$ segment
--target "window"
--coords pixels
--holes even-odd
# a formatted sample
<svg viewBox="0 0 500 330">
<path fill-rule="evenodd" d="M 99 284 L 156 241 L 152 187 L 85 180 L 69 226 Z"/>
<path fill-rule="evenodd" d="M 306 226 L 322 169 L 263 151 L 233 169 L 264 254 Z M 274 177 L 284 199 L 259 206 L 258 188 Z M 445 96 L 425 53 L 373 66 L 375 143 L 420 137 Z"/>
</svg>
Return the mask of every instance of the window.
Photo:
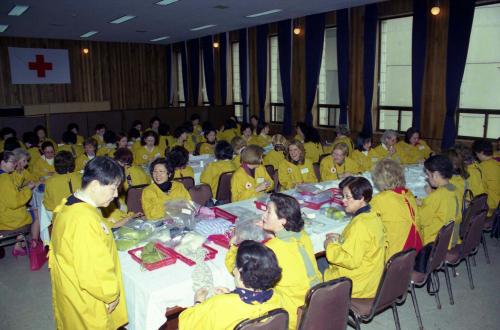
<svg viewBox="0 0 500 330">
<path fill-rule="evenodd" d="M 234 114 L 238 119 L 241 123 L 243 120 L 243 104 L 241 95 L 240 74 L 239 49 L 239 43 L 234 41 L 231 45 L 231 52 L 232 74 L 232 83 L 233 99 L 233 103 L 235 110 Z"/>
<path fill-rule="evenodd" d="M 337 49 L 336 28 L 329 28 L 325 30 L 323 52 L 318 87 L 318 115 L 317 117 L 319 126 L 337 126 L 339 123 L 340 110 L 339 101 L 338 76 L 337 55 Z"/>
<path fill-rule="evenodd" d="M 269 37 L 269 55 L 270 89 L 270 100 L 271 98 L 270 107 L 271 112 L 270 115 L 270 121 L 273 122 L 282 123 L 284 115 L 284 105 L 283 101 L 279 62 L 278 36 L 274 35 Z"/>
<path fill-rule="evenodd" d="M 182 69 L 182 57 L 180 52 L 179 51 L 176 55 L 177 78 L 177 93 L 178 105 L 181 106 L 185 106 L 186 104 L 184 96 L 183 80 Z"/>
<path fill-rule="evenodd" d="M 459 107 L 457 115 L 458 136 L 465 137 L 474 137 L 495 139 L 500 136 L 500 19 L 500 4 L 481 6 L 476 7 L 469 44 L 468 54 L 460 91 Z"/>
<path fill-rule="evenodd" d="M 413 18 L 410 16 L 398 18 L 381 20 L 380 25 L 379 83 L 378 129 L 383 130 L 390 129 L 398 131 L 406 131 L 412 124 L 412 97 L 411 74 L 412 24 Z"/>
<path fill-rule="evenodd" d="M 209 104 L 209 102 L 207 94 L 206 83 L 204 65 L 205 67 L 203 55 L 201 51 L 200 53 L 200 57 L 201 65 L 200 70 L 201 82 L 202 88 L 201 86 L 202 96 L 202 103 L 204 106 L 208 106 Z"/>
</svg>

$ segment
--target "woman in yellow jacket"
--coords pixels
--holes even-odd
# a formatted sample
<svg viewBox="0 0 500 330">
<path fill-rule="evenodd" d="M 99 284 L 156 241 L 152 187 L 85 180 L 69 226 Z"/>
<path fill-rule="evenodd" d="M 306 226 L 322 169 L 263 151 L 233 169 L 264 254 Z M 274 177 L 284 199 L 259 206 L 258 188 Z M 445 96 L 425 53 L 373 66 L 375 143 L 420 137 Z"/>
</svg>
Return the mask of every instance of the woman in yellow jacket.
<svg viewBox="0 0 500 330">
<path fill-rule="evenodd" d="M 259 146 L 263 148 L 267 146 L 271 143 L 271 138 L 269 135 L 269 124 L 262 122 L 263 123 L 258 123 L 256 131 L 256 135 L 251 136 L 248 142 L 248 144 L 253 144 Z"/>
<path fill-rule="evenodd" d="M 279 182 L 282 190 L 286 190 L 294 188 L 297 184 L 306 183 L 313 183 L 318 182 L 311 160 L 305 158 L 305 154 L 303 144 L 298 141 L 294 140 L 290 142 L 287 148 L 286 159 L 279 164 L 278 171 Z"/>
<path fill-rule="evenodd" d="M 217 134 L 217 140 L 219 141 L 224 140 L 228 142 L 231 142 L 233 138 L 240 135 L 240 128 L 238 128 L 236 122 L 230 119 L 227 119 L 221 129 Z"/>
<path fill-rule="evenodd" d="M 172 148 L 175 146 L 181 146 L 185 148 L 190 153 L 194 152 L 195 146 L 186 127 L 182 126 L 175 128 L 173 138 L 174 136 L 175 142 L 169 146 Z"/>
<path fill-rule="evenodd" d="M 200 155 L 207 154 L 213 155 L 214 153 L 215 146 L 216 142 L 216 130 L 212 128 L 210 128 L 205 130 L 204 134 L 205 140 L 205 142 L 202 142 L 199 148 L 199 153 Z"/>
<path fill-rule="evenodd" d="M 234 202 L 248 199 L 260 196 L 263 193 L 272 191 L 274 187 L 274 182 L 270 177 L 266 169 L 262 164 L 263 149 L 261 147 L 254 145 L 250 145 L 243 150 L 241 154 L 241 166 L 233 174 L 231 180 L 231 201 Z"/>
<path fill-rule="evenodd" d="M 453 148 L 443 153 L 443 155 L 447 156 L 451 162 L 453 167 L 453 174 L 449 181 L 453 185 L 455 186 L 455 191 L 460 206 L 460 210 L 458 218 L 454 221 L 461 223 L 462 219 L 462 214 L 465 209 L 470 201 L 471 197 L 469 193 L 466 194 L 466 190 L 469 190 L 468 183 L 469 174 L 468 173 L 465 166 L 466 166 L 460 154 Z"/>
<path fill-rule="evenodd" d="M 34 128 L 34 131 L 38 138 L 40 149 L 43 150 L 42 148 L 42 144 L 46 142 L 50 142 L 51 143 L 53 147 L 55 152 L 57 152 L 57 143 L 52 139 L 48 137 L 47 131 L 45 127 L 41 125 L 39 125 Z"/>
<path fill-rule="evenodd" d="M 77 140 L 76 144 L 82 146 L 83 146 L 85 139 L 82 135 L 79 135 L 79 126 L 75 123 L 69 123 L 67 127 L 67 131 L 75 134 L 77 138 Z"/>
<path fill-rule="evenodd" d="M 325 148 L 325 153 L 329 153 L 334 149 L 337 144 L 341 143 L 345 143 L 348 148 L 348 152 L 351 157 L 353 155 L 354 147 L 353 143 L 350 137 L 349 137 L 351 133 L 349 128 L 345 125 L 339 125 L 336 130 L 336 138 L 328 149 Z"/>
<path fill-rule="evenodd" d="M 331 155 L 323 158 L 320 164 L 320 169 L 321 181 L 339 180 L 352 175 L 361 173 L 362 171 L 358 164 L 348 156 L 349 149 L 345 143 L 338 143 L 334 148 Z"/>
<path fill-rule="evenodd" d="M 67 151 L 59 151 L 54 158 L 54 164 L 56 173 L 46 181 L 44 195 L 43 203 L 48 211 L 52 211 L 60 204 L 63 199 L 67 198 L 81 187 L 82 176 L 79 172 L 75 172 L 75 161 L 71 153 Z"/>
<path fill-rule="evenodd" d="M 188 165 L 189 159 L 189 153 L 184 147 L 180 146 L 175 146 L 164 156 L 171 162 L 175 169 L 174 178 L 175 179 L 190 177 L 194 179 L 194 171 L 192 167 Z"/>
<path fill-rule="evenodd" d="M 231 144 L 234 152 L 234 157 L 232 161 L 235 167 L 235 168 L 239 168 L 241 164 L 240 160 L 241 156 L 240 155 L 242 151 L 247 145 L 246 141 L 241 137 L 240 136 L 236 136 L 231 140 Z"/>
<path fill-rule="evenodd" d="M 34 162 L 32 170 L 32 174 L 36 177 L 38 181 L 46 179 L 51 176 L 55 173 L 54 164 L 54 159 L 55 151 L 54 147 L 51 142 L 43 142 L 41 148 L 42 152 L 42 156 Z"/>
<path fill-rule="evenodd" d="M 389 158 L 401 163 L 402 161 L 401 157 L 401 153 L 397 146 L 397 139 L 398 137 L 396 132 L 392 130 L 386 130 L 383 134 L 381 138 L 381 144 L 373 149 L 372 159 L 377 158 L 375 162 L 385 158 Z"/>
<path fill-rule="evenodd" d="M 404 141 L 397 142 L 397 150 L 400 151 L 402 163 L 407 164 L 421 163 L 431 155 L 432 151 L 425 141 L 420 138 L 420 132 L 416 129 L 411 127 L 406 131 Z"/>
<path fill-rule="evenodd" d="M 285 155 L 286 149 L 288 142 L 285 137 L 280 134 L 277 134 L 272 137 L 272 141 L 273 149 L 268 152 L 264 157 L 263 161 L 264 165 L 269 165 L 273 166 L 274 170 L 278 170 L 280 162 L 285 161 Z"/>
<path fill-rule="evenodd" d="M 308 126 L 306 123 L 302 122 L 297 122 L 296 127 L 296 134 L 293 139 L 298 141 L 302 143 L 304 143 L 305 137 L 305 133 L 307 130 Z"/>
<path fill-rule="evenodd" d="M 38 139 L 34 133 L 34 132 L 29 131 L 24 133 L 22 139 L 22 141 L 27 150 L 30 155 L 29 159 L 29 163 L 28 167 L 31 172 L 32 168 L 32 167 L 35 161 L 40 157 L 41 157 L 40 150 L 38 146 Z"/>
<path fill-rule="evenodd" d="M 165 202 L 170 200 L 177 199 L 191 200 L 190 196 L 183 184 L 172 180 L 174 175 L 174 168 L 170 161 L 164 158 L 157 158 L 151 165 L 150 169 L 153 182 L 143 190 L 142 197 L 142 204 L 145 216 L 149 220 L 161 219 L 165 217 Z"/>
<path fill-rule="evenodd" d="M 360 134 L 357 138 L 356 143 L 356 147 L 353 151 L 351 158 L 356 162 L 363 172 L 367 171 L 371 171 L 372 167 L 375 165 L 378 160 L 372 148 L 372 137 L 364 134 Z"/>
<path fill-rule="evenodd" d="M 126 304 L 120 264 L 112 232 L 106 225 L 97 207 L 106 207 L 117 195 L 117 190 L 123 179 L 123 171 L 115 161 L 106 157 L 98 157 L 89 163 L 83 175 L 82 188 L 66 199 L 56 208 L 49 253 L 49 266 L 52 285 L 52 299 L 57 329 L 116 329 L 128 323 Z"/>
<path fill-rule="evenodd" d="M 304 305 L 307 292 L 312 287 L 321 282 L 321 275 L 318 270 L 311 241 L 308 235 L 303 229 L 304 225 L 299 204 L 293 197 L 279 193 L 272 193 L 267 208 L 262 218 L 262 227 L 274 236 L 264 244 L 276 253 L 278 263 L 282 270 L 282 275 L 275 287 L 275 291 L 282 296 L 284 309 L 289 313 L 289 329 L 296 329 L 297 321 L 297 308 Z M 226 267 L 231 273 L 235 266 L 235 258 L 237 250 L 236 246 L 231 246 L 226 256 Z"/>
<path fill-rule="evenodd" d="M 384 159 L 377 163 L 372 174 L 372 179 L 375 186 L 380 192 L 372 198 L 370 203 L 372 210 L 379 215 L 383 223 L 388 244 L 385 261 L 397 253 L 413 247 L 418 254 L 422 247 L 422 238 L 418 230 L 418 226 L 420 222 L 420 214 L 416 203 L 416 199 L 410 190 L 405 188 L 406 184 L 403 168 L 395 161 L 388 159 Z"/>
<path fill-rule="evenodd" d="M 76 158 L 75 161 L 75 171 L 79 172 L 83 170 L 86 164 L 91 160 L 96 157 L 96 152 L 98 144 L 97 141 L 93 138 L 88 138 L 84 143 L 84 153 Z"/>
<path fill-rule="evenodd" d="M 477 196 L 481 194 L 485 193 L 484 185 L 482 181 L 482 174 L 478 164 L 475 156 L 470 148 L 466 146 L 461 144 L 456 144 L 453 148 L 460 156 L 464 162 L 466 170 L 468 176 L 466 180 L 467 189 L 471 191 L 473 196 Z"/>
<path fill-rule="evenodd" d="M 28 167 L 30 156 L 29 152 L 21 148 L 17 148 L 12 151 L 15 157 L 16 163 L 16 169 L 11 174 L 13 181 L 18 189 L 23 188 L 27 183 L 32 182 L 37 182 L 38 178 L 32 174 Z"/>
<path fill-rule="evenodd" d="M 318 163 L 321 155 L 325 154 L 324 153 L 319 133 L 316 128 L 308 126 L 304 133 L 304 144 L 305 158 L 309 159 L 313 163 Z"/>
<path fill-rule="evenodd" d="M 214 296 L 207 299 L 208 290 L 204 288 L 198 289 L 194 296 L 195 305 L 179 314 L 179 330 L 187 329 L 224 330 L 232 330 L 240 322 L 246 319 L 253 319 L 261 316 L 271 310 L 283 307 L 281 296 L 273 288 L 280 278 L 282 271 L 278 264 L 275 253 L 270 249 L 262 244 L 254 241 L 246 240 L 239 245 L 236 257 L 236 263 L 233 271 L 236 287 L 232 292 L 225 288 L 217 288 Z"/>
<path fill-rule="evenodd" d="M 343 192 L 343 200 L 346 211 L 354 216 L 349 224 L 343 230 L 342 235 L 336 234 L 327 234 L 325 242 L 326 257 L 330 265 L 324 274 L 324 280 L 327 281 L 344 276 L 350 278 L 353 284 L 352 293 L 352 298 L 374 298 L 383 272 L 386 243 L 383 224 L 379 216 L 371 208 L 369 204 L 372 196 L 372 187 L 368 180 L 362 177 L 348 177 L 341 184 Z"/>
<path fill-rule="evenodd" d="M 226 141 L 218 141 L 215 147 L 215 153 L 216 161 L 208 164 L 205 168 L 201 174 L 200 179 L 201 183 L 209 184 L 210 188 L 215 199 L 217 193 L 218 185 L 220 176 L 222 173 L 235 171 L 237 167 L 235 167 L 232 161 L 233 153 L 233 149 L 231 145 Z"/>
<path fill-rule="evenodd" d="M 141 140 L 141 147 L 133 151 L 134 155 L 134 165 L 142 166 L 146 166 L 156 159 L 162 156 L 162 152 L 158 146 L 159 141 L 158 140 L 158 136 L 155 132 L 151 131 L 147 131 L 142 135 Z"/>
<path fill-rule="evenodd" d="M 82 145 L 77 144 L 77 135 L 70 131 L 67 131 L 63 133 L 62 140 L 62 144 L 58 145 L 57 151 L 66 151 L 70 152 L 73 156 L 75 158 L 84 153 L 84 150 Z"/>
<path fill-rule="evenodd" d="M 104 145 L 97 150 L 97 156 L 107 156 L 113 158 L 114 156 L 115 151 L 117 148 L 116 141 L 117 143 L 117 137 L 115 133 L 113 131 L 107 130 L 104 134 L 103 138 L 104 142 Z"/>
<path fill-rule="evenodd" d="M 488 196 L 487 201 L 489 210 L 488 213 L 488 217 L 490 217 L 499 205 L 500 197 L 500 162 L 493 158 L 493 148 L 492 143 L 486 140 L 478 140 L 473 143 L 472 148 L 473 151 L 480 162 L 479 167 L 482 174 L 482 181 L 486 192 Z"/>
</svg>

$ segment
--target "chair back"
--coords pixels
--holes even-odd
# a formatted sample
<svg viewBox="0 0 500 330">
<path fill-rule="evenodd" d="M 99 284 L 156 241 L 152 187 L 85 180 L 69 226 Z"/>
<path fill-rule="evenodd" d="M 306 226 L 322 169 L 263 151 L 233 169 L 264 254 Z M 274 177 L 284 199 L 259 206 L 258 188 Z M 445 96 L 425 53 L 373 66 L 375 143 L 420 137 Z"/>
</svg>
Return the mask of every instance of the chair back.
<svg viewBox="0 0 500 330">
<path fill-rule="evenodd" d="M 13 230 L 0 230 L 0 247 L 10 245 L 16 242 L 19 235 L 28 236 L 31 232 L 31 223 L 20 228 Z"/>
<path fill-rule="evenodd" d="M 231 179 L 233 174 L 233 170 L 229 172 L 225 172 L 220 175 L 216 195 L 216 199 L 218 203 L 219 204 L 223 204 L 230 203 L 231 201 Z"/>
<path fill-rule="evenodd" d="M 274 183 L 274 190 L 275 192 L 279 192 L 279 180 L 277 170 L 276 171 L 272 165 L 265 165 L 265 167 L 270 177 L 273 179 Z"/>
<path fill-rule="evenodd" d="M 270 177 L 273 178 L 275 173 L 275 170 L 273 166 L 271 165 L 265 165 L 265 167 Z"/>
<path fill-rule="evenodd" d="M 387 262 L 380 281 L 372 308 L 370 318 L 375 314 L 383 310 L 397 302 L 405 300 L 412 273 L 414 267 L 416 252 L 414 248 L 394 254 Z"/>
<path fill-rule="evenodd" d="M 454 226 L 454 222 L 450 220 L 450 222 L 441 228 L 437 235 L 433 245 L 427 265 L 426 269 L 428 274 L 440 268 L 445 260 L 448 249 L 449 243 L 451 239 L 453 231 Z"/>
<path fill-rule="evenodd" d="M 142 200 L 142 195 L 143 189 L 148 185 L 141 185 L 139 186 L 135 186 L 129 187 L 127 194 L 126 201 L 127 206 L 129 211 L 132 212 L 136 213 L 141 212 L 143 213 Z"/>
<path fill-rule="evenodd" d="M 195 147 L 194 152 L 193 150 L 193 155 L 196 156 L 200 155 L 200 152 L 201 146 L 203 143 L 204 142 L 200 142 L 196 144 Z"/>
<path fill-rule="evenodd" d="M 319 162 L 320 164 L 322 160 L 326 157 L 330 156 L 332 154 L 330 153 L 324 153 L 326 154 L 321 154 L 319 157 Z"/>
<path fill-rule="evenodd" d="M 184 177 L 180 178 L 175 178 L 174 181 L 177 181 L 183 184 L 186 190 L 188 190 L 195 185 L 195 182 L 193 177 Z"/>
<path fill-rule="evenodd" d="M 207 184 L 199 184 L 201 185 L 196 185 L 190 188 L 189 191 L 192 200 L 196 203 L 202 206 L 207 206 L 207 204 L 212 198 L 213 197 L 211 189 L 209 185 Z"/>
<path fill-rule="evenodd" d="M 483 210 L 488 210 L 487 201 L 487 194 L 481 194 L 474 197 L 471 201 L 469 205 L 463 213 L 462 222 L 460 226 L 460 237 L 464 240 L 466 232 L 469 228 L 471 219 L 475 216 L 475 214 L 479 213 Z"/>
<path fill-rule="evenodd" d="M 310 289 L 307 295 L 301 319 L 298 328 L 300 330 L 306 330 L 310 329 L 321 330 L 345 330 L 347 326 L 352 288 L 352 281 L 348 278 L 342 277 L 334 280 L 319 284 Z"/>
<path fill-rule="evenodd" d="M 475 212 L 472 212 L 464 235 L 463 241 L 461 245 L 462 249 L 461 254 L 463 258 L 469 255 L 477 248 L 481 241 L 482 233 L 488 210 L 486 203 L 477 207 Z M 477 198 L 474 198 L 473 200 L 473 201 Z M 478 202 L 482 202 L 481 200 Z"/>
<path fill-rule="evenodd" d="M 318 181 L 320 182 L 321 180 L 320 168 L 320 164 L 318 163 L 313 163 L 313 166 L 314 172 Z"/>
<path fill-rule="evenodd" d="M 289 318 L 288 314 L 284 309 L 278 308 L 268 312 L 264 315 L 260 317 L 254 319 L 248 320 L 244 320 L 236 325 L 235 330 L 287 330 L 288 328 Z"/>
</svg>

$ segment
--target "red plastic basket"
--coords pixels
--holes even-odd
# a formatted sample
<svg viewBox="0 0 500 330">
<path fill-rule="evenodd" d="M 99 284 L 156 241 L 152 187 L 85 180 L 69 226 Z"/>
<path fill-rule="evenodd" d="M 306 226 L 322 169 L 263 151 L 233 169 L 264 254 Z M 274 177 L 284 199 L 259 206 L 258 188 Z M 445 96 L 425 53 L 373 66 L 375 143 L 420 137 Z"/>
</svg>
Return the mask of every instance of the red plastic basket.
<svg viewBox="0 0 500 330">
<path fill-rule="evenodd" d="M 213 209 L 216 217 L 219 217 L 227 220 L 233 223 L 235 223 L 237 216 L 234 215 L 224 210 L 217 207 L 214 207 Z"/>
<path fill-rule="evenodd" d="M 158 244 L 157 248 L 161 251 L 167 254 L 167 253 L 174 256 L 181 261 L 185 263 L 189 266 L 193 266 L 197 263 L 196 262 L 190 259 L 179 253 L 173 249 L 160 244 Z M 207 261 L 215 258 L 218 252 L 218 251 L 205 244 L 201 245 L 207 250 L 207 253 L 204 260 Z"/>
<path fill-rule="evenodd" d="M 230 239 L 228 236 L 220 234 L 209 235 L 208 240 L 209 240 L 218 245 L 224 248 L 229 249 L 230 245 Z"/>
<path fill-rule="evenodd" d="M 144 247 L 135 248 L 128 251 L 128 252 L 132 258 L 134 260 L 140 264 L 146 269 L 150 271 L 164 267 L 175 263 L 177 259 L 176 256 L 169 251 L 165 251 L 160 248 L 162 247 L 159 243 L 155 243 L 155 247 L 163 253 L 165 257 L 166 258 L 162 260 L 154 263 L 144 264 L 141 259 L 137 254 L 138 252 L 142 252 L 143 248 Z"/>
</svg>

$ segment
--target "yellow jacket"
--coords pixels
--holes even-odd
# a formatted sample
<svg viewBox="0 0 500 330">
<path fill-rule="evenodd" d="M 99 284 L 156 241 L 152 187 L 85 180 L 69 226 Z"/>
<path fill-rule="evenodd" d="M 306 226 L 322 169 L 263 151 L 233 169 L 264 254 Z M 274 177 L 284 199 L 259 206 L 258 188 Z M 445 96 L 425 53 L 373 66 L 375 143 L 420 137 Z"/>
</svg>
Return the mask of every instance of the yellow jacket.
<svg viewBox="0 0 500 330">
<path fill-rule="evenodd" d="M 168 194 L 165 193 L 154 183 L 151 184 L 143 190 L 142 197 L 142 204 L 145 216 L 149 220 L 161 219 L 165 217 L 165 202 L 170 200 L 177 199 L 192 200 L 188 192 L 185 188 L 183 184 L 178 182 L 172 181 L 172 186 Z"/>
<path fill-rule="evenodd" d="M 112 144 L 106 144 L 99 148 L 96 153 L 97 156 L 103 156 L 114 157 L 114 154 L 116 150 L 116 146 Z"/>
<path fill-rule="evenodd" d="M 367 152 L 362 152 L 358 150 L 354 150 L 352 154 L 352 157 L 349 157 L 352 159 L 356 162 L 363 172 L 366 171 L 371 171 L 371 170 L 374 165 L 378 160 L 378 159 L 377 155 L 373 152 L 373 149 L 371 149 Z"/>
<path fill-rule="evenodd" d="M 249 140 L 248 143 L 248 145 L 255 145 L 259 146 L 263 148 L 270 144 L 271 142 L 271 137 L 267 135 L 263 135 L 261 134 L 259 135 L 252 135 Z"/>
<path fill-rule="evenodd" d="M 264 157 L 263 160 L 263 164 L 266 165 L 272 165 L 275 170 L 277 170 L 280 162 L 285 160 L 285 157 L 283 151 L 270 150 Z"/>
<path fill-rule="evenodd" d="M 232 161 L 235 168 L 239 168 L 241 165 L 241 156 L 238 154 L 237 156 L 236 154 Z"/>
<path fill-rule="evenodd" d="M 467 171 L 469 175 L 470 176 L 466 179 L 467 183 L 468 189 L 470 189 L 473 195 L 476 196 L 486 192 L 485 191 L 484 185 L 482 179 L 482 174 L 478 163 L 475 162 L 467 166 Z"/>
<path fill-rule="evenodd" d="M 373 164 L 385 158 L 389 158 L 396 161 L 401 163 L 402 161 L 401 153 L 399 149 L 397 143 L 394 147 L 396 151 L 390 157 L 388 151 L 384 145 L 382 144 L 381 144 L 376 147 L 372 149 L 372 160 Z"/>
<path fill-rule="evenodd" d="M 479 165 L 480 169 L 481 169 L 483 185 L 484 185 L 485 191 L 488 195 L 487 203 L 489 209 L 488 216 L 491 216 L 497 207 L 500 200 L 500 162 L 498 162 L 494 159 L 488 159 L 490 160 L 482 161 Z"/>
<path fill-rule="evenodd" d="M 75 171 L 82 171 L 87 163 L 87 162 L 91 160 L 86 154 L 82 154 L 75 159 Z"/>
<path fill-rule="evenodd" d="M 64 144 L 60 144 L 58 147 L 58 152 L 63 151 L 67 151 L 71 153 L 75 158 L 83 154 L 84 152 L 83 146 L 79 145 L 72 145 Z"/>
<path fill-rule="evenodd" d="M 52 211 L 60 204 L 62 200 L 67 198 L 81 187 L 82 175 L 78 172 L 71 172 L 73 173 L 61 174 L 55 174 L 46 181 L 45 186 L 45 190 L 43 202 L 47 210 Z"/>
<path fill-rule="evenodd" d="M 175 179 L 187 177 L 192 177 L 194 180 L 194 171 L 191 166 L 187 166 L 181 169 L 175 169 L 174 176 Z"/>
<path fill-rule="evenodd" d="M 34 175 L 28 169 L 24 169 L 20 172 L 19 173 L 16 169 L 14 172 L 10 173 L 12 179 L 15 185 L 18 189 L 24 187 L 29 181 L 36 183 L 39 179 Z"/>
<path fill-rule="evenodd" d="M 32 148 L 28 148 L 27 150 L 30 155 L 29 166 L 30 169 L 32 169 L 33 165 L 36 161 L 37 159 L 41 157 L 41 155 L 39 149 L 36 147 L 30 147 Z"/>
<path fill-rule="evenodd" d="M 305 142 L 304 145 L 305 153 L 305 157 L 310 160 L 314 163 L 320 162 L 319 161 L 320 156 L 324 153 L 322 145 L 318 143 L 310 142 Z"/>
<path fill-rule="evenodd" d="M 32 172 L 33 176 L 37 178 L 37 180 L 39 180 L 45 177 L 49 177 L 55 173 L 55 170 L 54 165 L 50 165 L 42 156 L 35 161 L 33 165 Z"/>
<path fill-rule="evenodd" d="M 296 165 L 286 160 L 282 161 L 279 165 L 278 170 L 278 175 L 280 184 L 282 190 L 286 190 L 294 188 L 297 184 L 306 183 L 313 183 L 318 182 L 312 163 L 309 159 L 305 159 L 304 164 L 300 165 Z"/>
<path fill-rule="evenodd" d="M 166 149 L 169 144 L 168 136 L 159 136 L 159 140 L 158 147 L 160 150 L 162 154 L 162 157 L 165 156 L 165 151 Z"/>
<path fill-rule="evenodd" d="M 32 196 L 32 191 L 26 187 L 20 190 L 18 190 L 12 179 L 12 175 L 5 173 L 0 174 L 0 193 L 2 197 L 0 200 L 0 230 L 15 230 L 31 223 L 32 221 L 31 217 L 27 210 L 26 205 Z"/>
<path fill-rule="evenodd" d="M 361 168 L 358 165 L 355 161 L 348 157 L 346 157 L 343 164 L 339 165 L 335 163 L 331 155 L 323 158 L 320 164 L 320 169 L 321 181 L 337 180 L 341 178 L 339 177 L 345 173 L 358 174 L 362 172 Z"/>
<path fill-rule="evenodd" d="M 154 146 L 152 150 L 150 152 L 145 146 L 141 146 L 141 147 L 134 150 L 133 153 L 134 162 L 132 163 L 135 165 L 142 166 L 146 165 L 150 163 L 157 158 L 161 157 L 162 153 L 159 147 L 158 146 Z"/>
<path fill-rule="evenodd" d="M 344 276 L 350 278 L 353 284 L 352 293 L 352 298 L 374 298 L 383 272 L 385 251 L 385 240 L 384 229 L 380 217 L 373 211 L 361 213 L 353 218 L 343 231 L 342 235 L 344 239 L 343 243 L 330 243 L 326 248 L 326 257 L 330 265 L 324 274 L 324 280 L 327 281 Z"/>
<path fill-rule="evenodd" d="M 351 157 L 353 153 L 354 147 L 352 140 L 349 138 L 351 137 L 343 136 L 335 139 L 331 145 L 327 147 L 324 147 L 325 153 L 331 153 L 337 144 L 341 143 L 345 143 L 347 145 L 348 149 L 348 156 L 350 156 Z"/>
<path fill-rule="evenodd" d="M 456 193 L 456 188 L 451 184 L 438 188 L 422 200 L 422 204 L 419 208 L 420 216 L 420 226 L 419 230 L 422 236 L 423 244 L 425 245 L 434 241 L 440 229 L 450 221 L 458 218 L 458 215 L 461 211 L 461 206 L 459 203 Z M 454 224 L 454 232 L 450 246 L 452 247 L 453 238 L 458 234 L 458 224 Z"/>
<path fill-rule="evenodd" d="M 457 175 L 453 175 L 449 182 L 456 187 L 455 192 L 458 202 L 460 211 L 459 211 L 456 219 L 455 220 L 456 223 L 461 223 L 462 219 L 462 215 L 463 201 L 465 190 L 465 186 L 466 182 L 461 176 Z"/>
<path fill-rule="evenodd" d="M 420 217 L 419 210 L 417 206 L 415 198 L 411 191 L 407 191 L 403 194 L 397 193 L 391 190 L 381 192 L 373 197 L 370 203 L 372 210 L 380 216 L 385 229 L 386 238 L 388 243 L 386 254 L 386 261 L 395 254 L 402 251 L 407 240 L 411 227 L 412 223 L 415 223 L 415 228 L 418 232 L 418 225 L 420 221 Z M 412 218 L 408 205 L 406 204 L 405 197 L 413 211 L 414 215 Z"/>
<path fill-rule="evenodd" d="M 91 137 L 91 138 L 95 139 L 98 144 L 98 148 L 102 147 L 105 143 L 104 144 L 103 136 L 96 134 Z"/>
<path fill-rule="evenodd" d="M 203 142 L 200 147 L 199 154 L 201 155 L 205 154 L 209 154 L 213 155 L 214 153 L 215 144 L 211 144 L 204 142 Z"/>
<path fill-rule="evenodd" d="M 126 166 L 125 171 L 124 190 L 127 191 L 128 190 L 130 186 L 136 186 L 140 185 L 149 184 L 151 183 L 151 179 L 149 175 L 146 173 L 142 167 L 132 165 L 134 166 L 127 167 Z"/>
<path fill-rule="evenodd" d="M 221 141 L 224 140 L 230 143 L 231 143 L 231 141 L 234 137 L 239 135 L 237 130 L 235 129 L 230 129 L 222 131 L 217 132 L 216 138 L 217 136 L 217 141 Z"/>
<path fill-rule="evenodd" d="M 212 162 L 207 165 L 201 174 L 200 179 L 201 183 L 209 184 L 211 189 L 214 199 L 217 192 L 219 179 L 220 175 L 225 172 L 235 171 L 236 168 L 231 160 L 217 160 L 219 161 Z"/>
<path fill-rule="evenodd" d="M 117 329 L 128 322 L 125 297 L 120 264 L 112 232 L 105 224 L 98 210 L 90 205 L 70 197 L 78 202 L 71 204 L 63 200 L 64 205 L 57 206 L 57 215 L 54 222 L 49 252 L 49 264 L 52 287 L 52 299 L 57 329 Z M 111 314 L 107 313 L 106 305 L 111 303 L 119 298 L 119 303 Z"/>
<path fill-rule="evenodd" d="M 246 319 L 252 319 L 257 318 L 274 309 L 282 307 L 281 297 L 275 291 L 272 297 L 267 301 L 261 304 L 248 304 L 242 301 L 239 296 L 235 293 L 222 294 L 214 296 L 202 303 L 189 308 L 179 315 L 179 330 L 190 330 L 194 329 L 215 330 L 233 330 L 238 323 Z"/>
<path fill-rule="evenodd" d="M 397 149 L 400 154 L 402 164 L 413 164 L 417 163 L 422 162 L 429 157 L 432 152 L 430 148 L 424 140 L 419 140 L 419 143 L 415 146 L 407 143 L 404 141 L 399 141 L 397 144 Z"/>
<path fill-rule="evenodd" d="M 298 240 L 294 238 L 288 241 L 275 237 L 265 243 L 276 255 L 278 263 L 282 270 L 282 275 L 275 287 L 275 292 L 279 294 L 283 300 L 283 307 L 289 314 L 289 329 L 295 329 L 297 321 L 297 308 L 304 305 L 307 292 L 312 286 L 321 282 L 321 275 L 318 269 L 311 241 L 305 230 L 297 234 L 301 236 Z M 234 268 L 237 248 L 232 246 L 227 253 L 225 262 L 227 268 L 231 273 Z M 304 247 L 308 260 L 304 260 L 300 251 L 300 247 Z M 307 270 L 306 262 L 312 266 L 313 275 L 309 276 Z"/>
<path fill-rule="evenodd" d="M 83 146 L 85 139 L 82 135 L 77 135 L 77 140 L 76 144 L 78 145 L 82 145 Z"/>
<path fill-rule="evenodd" d="M 255 170 L 255 177 L 251 177 L 242 167 L 238 168 L 233 174 L 231 180 L 231 201 L 234 202 L 248 199 L 260 196 L 263 192 L 256 192 L 256 187 L 260 184 L 267 181 L 270 185 L 268 189 L 264 192 L 269 192 L 273 191 L 274 187 L 274 181 L 270 177 L 266 169 L 263 165 L 259 165 Z"/>
</svg>

